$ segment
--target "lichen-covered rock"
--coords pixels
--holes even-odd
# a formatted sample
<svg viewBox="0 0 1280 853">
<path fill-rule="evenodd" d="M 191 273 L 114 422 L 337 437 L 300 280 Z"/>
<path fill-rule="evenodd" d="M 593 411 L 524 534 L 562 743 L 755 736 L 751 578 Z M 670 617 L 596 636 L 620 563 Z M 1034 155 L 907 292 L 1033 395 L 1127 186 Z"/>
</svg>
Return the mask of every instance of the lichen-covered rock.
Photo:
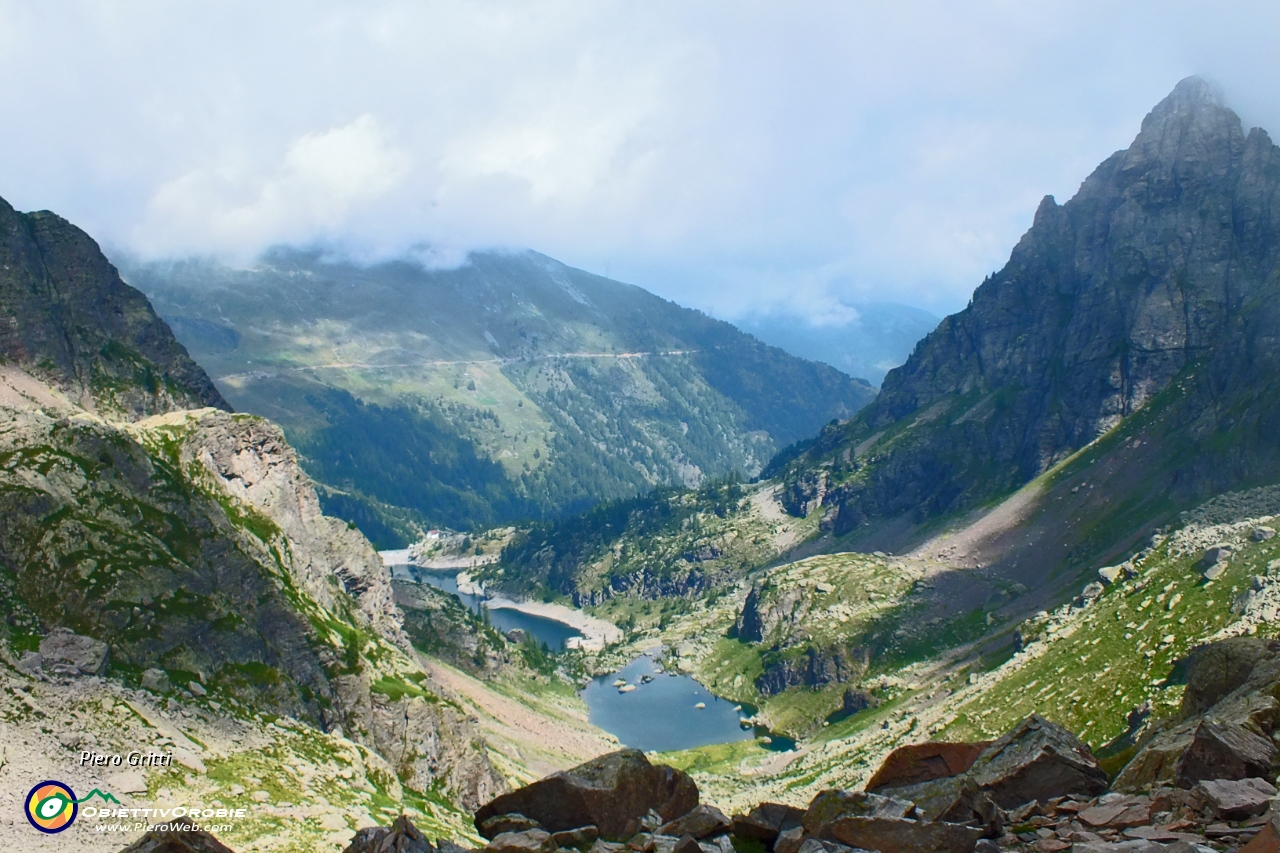
<svg viewBox="0 0 1280 853">
<path fill-rule="evenodd" d="M 666 822 L 688 813 L 698 805 L 698 790 L 692 779 L 683 772 L 664 765 L 652 765 L 640 750 L 628 749 L 608 754 L 498 797 L 475 812 L 475 824 L 479 830 L 488 818 L 498 814 L 517 813 L 531 818 L 553 833 L 587 825 L 596 826 L 604 840 L 622 840 L 628 825 L 654 810 Z"/>
</svg>

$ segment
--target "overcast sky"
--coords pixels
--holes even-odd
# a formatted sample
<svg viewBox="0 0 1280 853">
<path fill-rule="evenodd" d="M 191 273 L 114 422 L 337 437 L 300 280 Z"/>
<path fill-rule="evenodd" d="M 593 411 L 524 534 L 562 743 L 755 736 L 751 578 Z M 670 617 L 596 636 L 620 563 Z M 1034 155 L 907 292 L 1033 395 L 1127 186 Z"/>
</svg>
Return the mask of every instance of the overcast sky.
<svg viewBox="0 0 1280 853">
<path fill-rule="evenodd" d="M 985 274 L 1001 266 L 1045 193 L 1065 201 L 1100 160 L 1132 139 L 1144 114 L 1183 77 L 1197 72 L 1217 84 L 1248 124 L 1280 129 L 1280 3 L 1126 2 L 679 2 L 584 0 L 539 3 L 469 2 L 0 2 L 1 195 L 20 210 L 53 209 L 87 230 L 110 249 L 154 257 L 198 253 L 246 260 L 270 244 L 331 244 L 370 259 L 414 250 L 426 263 L 451 264 L 475 247 L 528 247 L 731 319 L 753 311 L 790 310 L 819 319 L 841 317 L 840 303 L 870 299 L 900 301 L 942 313 L 960 309 Z"/>
</svg>

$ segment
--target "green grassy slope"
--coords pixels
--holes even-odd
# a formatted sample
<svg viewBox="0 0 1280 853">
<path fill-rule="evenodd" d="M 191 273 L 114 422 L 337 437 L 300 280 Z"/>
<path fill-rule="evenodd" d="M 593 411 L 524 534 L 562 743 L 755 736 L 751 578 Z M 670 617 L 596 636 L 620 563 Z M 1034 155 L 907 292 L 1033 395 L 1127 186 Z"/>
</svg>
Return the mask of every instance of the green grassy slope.
<svg viewBox="0 0 1280 853">
<path fill-rule="evenodd" d="M 383 504 L 409 509 L 422 526 L 474 527 L 522 518 L 549 517 L 644 493 L 657 486 L 691 486 L 737 471 L 752 475 L 780 447 L 812 433 L 831 418 L 851 416 L 875 394 L 866 383 L 766 346 L 730 326 L 635 288 L 575 270 L 534 253 L 474 255 L 458 269 L 428 271 L 406 262 L 359 267 L 300 252 L 278 252 L 248 271 L 195 262 L 124 266 L 129 279 L 144 290 L 237 408 L 269 417 L 284 427 L 311 472 L 374 518 Z M 339 458 L 345 451 L 360 462 L 344 467 Z M 346 403 L 344 392 L 364 405 Z"/>
</svg>

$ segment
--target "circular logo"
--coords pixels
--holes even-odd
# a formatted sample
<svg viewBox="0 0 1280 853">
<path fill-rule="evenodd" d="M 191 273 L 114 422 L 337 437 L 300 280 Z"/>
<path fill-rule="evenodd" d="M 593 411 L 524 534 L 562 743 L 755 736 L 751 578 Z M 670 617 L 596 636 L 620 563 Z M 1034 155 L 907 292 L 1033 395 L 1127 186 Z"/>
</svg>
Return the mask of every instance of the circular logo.
<svg viewBox="0 0 1280 853">
<path fill-rule="evenodd" d="M 57 781 L 49 780 L 38 784 L 31 789 L 25 801 L 25 813 L 32 826 L 44 833 L 57 833 L 66 829 L 75 821 L 78 811 L 75 794 L 66 784 Z"/>
</svg>

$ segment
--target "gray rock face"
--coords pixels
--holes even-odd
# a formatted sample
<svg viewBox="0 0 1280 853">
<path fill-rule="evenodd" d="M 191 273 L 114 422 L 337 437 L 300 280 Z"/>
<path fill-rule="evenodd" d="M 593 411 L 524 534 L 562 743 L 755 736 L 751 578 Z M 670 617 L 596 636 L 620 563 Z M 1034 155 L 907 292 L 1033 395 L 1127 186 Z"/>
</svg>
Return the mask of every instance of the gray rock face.
<svg viewBox="0 0 1280 853">
<path fill-rule="evenodd" d="M 1210 424 L 1194 419 L 1202 411 L 1227 412 L 1227 396 L 1275 374 L 1271 348 L 1263 358 L 1240 342 L 1273 339 L 1280 328 L 1274 277 L 1280 266 L 1280 151 L 1262 130 L 1246 131 L 1203 81 L 1189 77 L 1150 112 L 1130 147 L 1105 160 L 1065 205 L 1046 196 L 1005 267 L 980 285 L 967 309 L 945 319 L 918 347 L 905 365 L 887 374 L 880 396 L 850 424 L 829 427 L 784 479 L 789 489 L 825 462 L 833 480 L 823 502 L 835 515 L 836 534 L 853 530 L 872 517 L 902 517 L 913 522 L 964 509 L 1025 483 L 1153 400 L 1190 362 L 1209 356 L 1195 383 L 1182 387 L 1188 401 L 1169 425 L 1170 434 L 1197 442 L 1215 430 L 1234 430 L 1239 418 Z M 1176 497 L 1220 491 L 1235 480 L 1257 482 L 1280 470 L 1280 453 L 1240 433 L 1250 451 L 1187 453 L 1168 449 Z M 1266 427 L 1255 424 L 1252 430 L 1273 431 L 1271 409 L 1266 407 Z"/>
<path fill-rule="evenodd" d="M 212 476 L 212 485 L 266 515 L 293 547 L 283 555 L 296 581 L 317 601 L 332 608 L 336 599 L 329 578 L 337 578 L 342 590 L 355 598 L 368 622 L 386 636 L 398 637 L 401 646 L 409 646 L 400 626 L 401 615 L 394 604 L 389 572 L 367 538 L 341 521 L 323 514 L 313 483 L 299 466 L 296 454 L 277 425 L 256 417 L 238 416 L 207 409 L 200 412 L 169 416 L 152 422 L 160 425 L 173 422 L 189 427 L 188 437 L 181 447 L 182 462 L 200 465 Z"/>
<path fill-rule="evenodd" d="M 475 812 L 476 829 L 482 829 L 486 820 L 495 815 L 516 813 L 533 819 L 553 833 L 589 825 L 596 826 L 604 840 L 620 840 L 626 835 L 629 826 L 652 810 L 665 822 L 687 814 L 699 804 L 697 787 L 688 775 L 671 767 L 651 765 L 642 751 L 630 749 L 608 754 L 496 798 Z"/>
<path fill-rule="evenodd" d="M 64 628 L 55 628 L 39 643 L 40 655 L 43 659 L 42 665 L 65 664 L 69 674 L 86 675 L 105 675 L 109 659 L 109 648 L 106 644 L 92 638 L 76 634 Z"/>
<path fill-rule="evenodd" d="M 142 293 L 124 283 L 93 240 L 82 231 L 49 211 L 22 214 L 0 199 L 0 315 L 15 320 L 0 325 L 0 360 L 15 363 L 64 390 L 73 400 L 91 410 L 131 419 L 168 411 L 209 406 L 230 409 L 203 370 L 188 355 Z"/>
</svg>

